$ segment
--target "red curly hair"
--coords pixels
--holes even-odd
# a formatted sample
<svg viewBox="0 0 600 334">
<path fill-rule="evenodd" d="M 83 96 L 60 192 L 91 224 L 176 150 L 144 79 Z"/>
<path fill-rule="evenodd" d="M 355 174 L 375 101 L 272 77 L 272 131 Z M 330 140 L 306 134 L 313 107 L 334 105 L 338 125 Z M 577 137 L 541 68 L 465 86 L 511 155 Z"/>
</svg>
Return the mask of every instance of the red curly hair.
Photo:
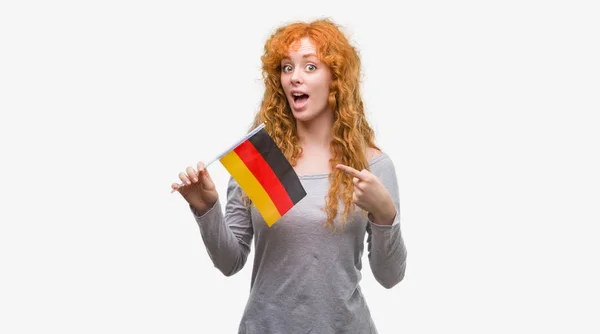
<svg viewBox="0 0 600 334">
<path fill-rule="evenodd" d="M 351 177 L 334 168 L 339 162 L 359 170 L 369 169 L 366 153 L 368 146 L 378 149 L 374 142 L 374 133 L 367 121 L 360 92 L 360 60 L 357 50 L 351 45 L 339 26 L 328 19 L 321 19 L 309 23 L 297 22 L 279 28 L 270 36 L 265 45 L 262 59 L 262 71 L 265 89 L 261 107 L 255 118 L 252 128 L 266 121 L 265 129 L 272 137 L 290 163 L 295 166 L 303 151 L 298 142 L 296 123 L 281 84 L 281 60 L 287 56 L 291 46 L 304 37 L 308 37 L 317 50 L 317 57 L 328 66 L 332 74 L 332 80 L 328 99 L 330 108 L 335 116 L 332 129 L 333 139 L 331 143 L 332 157 L 329 161 L 332 171 L 329 175 L 330 187 L 326 200 L 327 225 L 335 230 L 333 222 L 338 212 L 338 201 L 344 203 L 343 222 L 344 226 L 352 207 L 353 183 Z"/>
</svg>

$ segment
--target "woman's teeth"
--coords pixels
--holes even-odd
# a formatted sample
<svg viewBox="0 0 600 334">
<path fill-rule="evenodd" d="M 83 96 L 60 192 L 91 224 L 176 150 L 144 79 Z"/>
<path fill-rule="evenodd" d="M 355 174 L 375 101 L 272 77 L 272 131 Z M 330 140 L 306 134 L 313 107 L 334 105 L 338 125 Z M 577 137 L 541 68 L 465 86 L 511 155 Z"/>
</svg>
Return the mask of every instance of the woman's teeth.
<svg viewBox="0 0 600 334">
<path fill-rule="evenodd" d="M 302 99 L 307 98 L 308 98 L 308 95 L 304 94 L 298 94 L 294 93 L 293 96 L 294 101 L 296 101 L 302 98 Z"/>
</svg>

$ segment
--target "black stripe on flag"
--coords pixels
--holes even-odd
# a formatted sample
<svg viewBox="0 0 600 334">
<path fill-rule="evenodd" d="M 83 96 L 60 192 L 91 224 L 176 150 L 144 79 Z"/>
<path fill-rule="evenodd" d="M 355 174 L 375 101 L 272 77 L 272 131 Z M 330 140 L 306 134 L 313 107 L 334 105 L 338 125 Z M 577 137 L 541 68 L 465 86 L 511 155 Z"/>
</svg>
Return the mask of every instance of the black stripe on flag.
<svg viewBox="0 0 600 334">
<path fill-rule="evenodd" d="M 265 160 L 288 193 L 290 198 L 294 204 L 298 203 L 306 194 L 294 169 L 270 136 L 265 129 L 262 129 L 251 137 L 248 139 Z"/>
</svg>

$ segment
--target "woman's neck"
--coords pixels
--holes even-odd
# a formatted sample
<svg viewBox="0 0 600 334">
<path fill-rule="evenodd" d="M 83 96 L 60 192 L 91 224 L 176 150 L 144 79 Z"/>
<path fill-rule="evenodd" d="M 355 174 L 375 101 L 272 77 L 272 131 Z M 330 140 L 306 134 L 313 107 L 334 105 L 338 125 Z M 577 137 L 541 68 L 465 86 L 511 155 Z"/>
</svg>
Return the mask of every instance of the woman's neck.
<svg viewBox="0 0 600 334">
<path fill-rule="evenodd" d="M 315 119 L 309 122 L 297 122 L 297 132 L 299 140 L 299 144 L 303 147 L 311 147 L 315 148 L 319 147 L 329 149 L 333 137 L 332 133 L 333 119 L 332 115 L 329 117 L 322 117 L 318 119 Z"/>
</svg>

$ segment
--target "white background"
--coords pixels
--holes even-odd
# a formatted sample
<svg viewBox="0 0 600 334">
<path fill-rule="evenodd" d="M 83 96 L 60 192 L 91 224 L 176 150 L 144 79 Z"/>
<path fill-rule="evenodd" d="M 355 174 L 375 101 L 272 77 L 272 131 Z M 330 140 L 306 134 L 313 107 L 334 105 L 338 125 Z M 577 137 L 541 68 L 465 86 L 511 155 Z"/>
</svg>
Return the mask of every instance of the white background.
<svg viewBox="0 0 600 334">
<path fill-rule="evenodd" d="M 346 28 L 354 45 L 360 50 L 364 66 L 363 97 L 379 146 L 391 156 L 397 167 L 401 196 L 402 228 L 409 254 L 406 278 L 390 291 L 378 286 L 366 264 L 361 285 L 380 333 L 598 333 L 599 289 L 598 259 L 599 189 L 600 36 L 599 11 L 588 1 L 418 1 L 390 4 L 340 1 L 249 1 L 245 3 L 184 1 L 119 1 L 3 1 L 0 8 L 0 142 L 2 155 L 0 229 L 0 333 L 235 333 L 248 295 L 252 259 L 239 274 L 227 279 L 211 264 L 194 221 L 182 197 L 168 192 L 178 173 L 199 160 L 208 161 L 246 132 L 262 98 L 260 63 L 264 42 L 277 26 L 293 21 L 329 17 Z M 209 167 L 223 197 L 228 174 L 218 162 Z"/>
</svg>

